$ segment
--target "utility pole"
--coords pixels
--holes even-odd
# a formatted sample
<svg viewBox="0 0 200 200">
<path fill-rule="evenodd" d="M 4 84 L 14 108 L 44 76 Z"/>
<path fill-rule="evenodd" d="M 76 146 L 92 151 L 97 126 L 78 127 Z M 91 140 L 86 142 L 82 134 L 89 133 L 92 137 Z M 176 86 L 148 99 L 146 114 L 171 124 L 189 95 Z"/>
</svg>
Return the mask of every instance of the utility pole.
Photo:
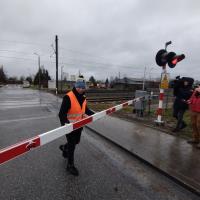
<svg viewBox="0 0 200 200">
<path fill-rule="evenodd" d="M 56 34 L 55 41 L 55 46 L 56 50 L 55 48 L 56 60 L 56 96 L 58 92 L 58 37 Z"/>
<path fill-rule="evenodd" d="M 40 56 L 38 56 L 38 60 L 39 72 L 39 89 L 41 89 L 41 74 L 40 61 Z"/>
<path fill-rule="evenodd" d="M 63 67 L 65 66 L 61 66 L 61 94 L 62 92 L 62 86 L 63 74 Z"/>
</svg>

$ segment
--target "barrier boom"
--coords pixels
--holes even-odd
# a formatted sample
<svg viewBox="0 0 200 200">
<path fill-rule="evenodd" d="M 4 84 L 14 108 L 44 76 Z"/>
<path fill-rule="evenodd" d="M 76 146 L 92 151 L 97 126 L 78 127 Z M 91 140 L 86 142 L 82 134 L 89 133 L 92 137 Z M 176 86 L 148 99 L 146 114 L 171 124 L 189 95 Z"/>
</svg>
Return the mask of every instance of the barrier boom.
<svg viewBox="0 0 200 200">
<path fill-rule="evenodd" d="M 102 118 L 107 115 L 108 115 L 125 107 L 132 104 L 133 102 L 138 101 L 141 97 L 140 98 L 136 98 L 134 99 L 110 108 L 94 114 L 94 115 L 85 118 L 81 120 L 74 123 L 67 124 L 58 128 L 52 130 L 36 136 L 25 140 L 8 147 L 4 148 L 0 150 L 0 165 L 23 154 L 28 152 L 32 149 L 42 146 L 62 136 L 68 134 L 74 130 L 84 126 L 85 125 L 95 121 Z"/>
</svg>

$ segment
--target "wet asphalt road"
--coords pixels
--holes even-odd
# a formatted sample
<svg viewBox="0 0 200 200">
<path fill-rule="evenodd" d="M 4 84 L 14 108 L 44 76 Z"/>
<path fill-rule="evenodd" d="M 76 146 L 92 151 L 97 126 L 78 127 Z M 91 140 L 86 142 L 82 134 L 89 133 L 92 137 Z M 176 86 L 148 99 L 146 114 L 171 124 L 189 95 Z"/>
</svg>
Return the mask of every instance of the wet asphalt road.
<svg viewBox="0 0 200 200">
<path fill-rule="evenodd" d="M 97 135 L 87 129 L 84 129 L 81 142 L 76 151 L 76 164 L 80 172 L 80 177 L 74 177 L 66 172 L 66 160 L 62 158 L 58 146 L 65 141 L 65 136 L 59 139 L 32 151 L 27 154 L 6 163 L 0 166 L 0 200 L 14 200 L 59 199 L 89 200 L 96 199 L 131 199 L 165 199 L 196 200 L 200 198 L 186 190 L 158 172 L 142 163 L 126 152 Z M 0 88 L 0 148 L 4 147 L 50 130 L 59 127 L 59 122 L 57 115 L 61 100 L 48 93 L 27 89 L 23 89 L 17 86 Z"/>
</svg>

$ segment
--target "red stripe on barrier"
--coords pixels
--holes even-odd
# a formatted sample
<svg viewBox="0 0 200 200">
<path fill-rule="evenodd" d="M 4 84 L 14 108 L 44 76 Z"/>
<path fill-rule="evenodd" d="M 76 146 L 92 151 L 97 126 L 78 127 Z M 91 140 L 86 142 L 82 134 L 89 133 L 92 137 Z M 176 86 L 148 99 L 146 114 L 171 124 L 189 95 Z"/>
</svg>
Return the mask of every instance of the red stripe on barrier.
<svg viewBox="0 0 200 200">
<path fill-rule="evenodd" d="M 88 123 L 92 122 L 93 117 L 92 119 L 92 117 L 87 117 L 89 118 L 86 118 L 80 121 L 74 123 L 73 126 L 73 130 L 74 130 L 83 126 L 84 125 L 88 124 Z"/>
<path fill-rule="evenodd" d="M 116 108 L 114 107 L 112 108 L 111 108 L 107 110 L 106 109 L 106 114 L 110 114 L 116 111 Z"/>
<path fill-rule="evenodd" d="M 164 98 L 164 93 L 160 93 L 159 98 L 159 100 L 163 100 Z"/>
<path fill-rule="evenodd" d="M 7 161 L 12 159 L 13 158 L 18 156 L 29 151 L 32 148 L 36 148 L 34 147 L 40 146 L 40 140 L 39 136 L 37 136 L 28 140 L 26 140 L 11 146 L 7 148 L 2 149 L 0 152 L 0 164 L 1 164 Z"/>
<path fill-rule="evenodd" d="M 128 106 L 128 102 L 124 103 L 123 102 L 122 107 Z"/>
<path fill-rule="evenodd" d="M 162 115 L 163 111 L 163 109 L 162 108 L 158 108 L 157 111 L 157 115 Z"/>
</svg>

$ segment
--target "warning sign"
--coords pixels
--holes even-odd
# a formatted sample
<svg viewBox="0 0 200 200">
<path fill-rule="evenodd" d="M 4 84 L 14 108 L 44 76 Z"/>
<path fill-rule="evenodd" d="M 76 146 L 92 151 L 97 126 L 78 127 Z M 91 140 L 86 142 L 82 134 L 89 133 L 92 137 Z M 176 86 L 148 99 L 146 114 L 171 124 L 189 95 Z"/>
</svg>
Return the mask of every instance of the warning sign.
<svg viewBox="0 0 200 200">
<path fill-rule="evenodd" d="M 169 87 L 169 73 L 162 73 L 161 76 L 161 81 L 160 88 L 163 89 L 168 89 Z"/>
</svg>

